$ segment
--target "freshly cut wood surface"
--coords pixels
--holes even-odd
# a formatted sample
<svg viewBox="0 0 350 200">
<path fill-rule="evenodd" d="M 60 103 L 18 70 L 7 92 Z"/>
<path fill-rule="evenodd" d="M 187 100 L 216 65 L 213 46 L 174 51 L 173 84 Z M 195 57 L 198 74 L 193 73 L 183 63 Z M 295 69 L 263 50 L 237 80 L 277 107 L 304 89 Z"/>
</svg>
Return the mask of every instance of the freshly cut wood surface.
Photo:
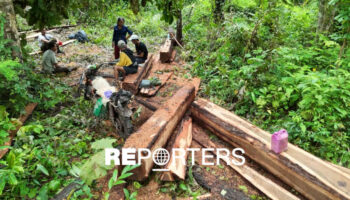
<svg viewBox="0 0 350 200">
<path fill-rule="evenodd" d="M 193 103 L 191 108 L 192 116 L 219 137 L 233 145 L 243 148 L 249 157 L 254 160 L 272 173 L 306 197 L 310 199 L 320 200 L 327 199 L 350 199 L 350 176 L 344 176 L 345 174 L 337 168 L 333 166 L 305 151 L 291 144 L 288 145 L 288 150 L 278 155 L 270 151 L 270 144 L 271 136 L 268 132 L 264 131 L 230 112 L 204 99 L 200 99 Z"/>
<path fill-rule="evenodd" d="M 162 62 L 166 62 L 170 61 L 170 60 L 172 56 L 172 52 L 173 48 L 172 41 L 171 39 L 166 39 L 165 43 L 161 46 L 160 51 L 160 61 Z"/>
<path fill-rule="evenodd" d="M 131 74 L 127 76 L 126 77 L 122 83 L 122 88 L 131 92 L 134 94 L 137 94 L 140 82 L 145 78 L 149 71 L 152 67 L 152 64 L 154 60 L 153 58 L 153 54 L 150 54 L 148 58 L 143 65 L 143 67 L 139 67 L 138 72 L 134 74 Z"/>
<path fill-rule="evenodd" d="M 192 85 L 182 87 L 171 99 L 170 99 L 163 104 L 140 128 L 127 139 L 125 143 L 123 148 L 148 148 L 153 152 L 157 149 L 165 146 L 166 143 L 176 127 L 178 123 L 182 118 L 184 114 L 189 108 L 194 99 L 195 87 Z M 142 160 L 141 166 L 133 170 L 134 174 L 130 179 L 139 180 L 143 180 L 147 178 L 154 164 L 151 156 L 150 158 Z"/>
<path fill-rule="evenodd" d="M 167 170 L 168 171 L 162 172 L 162 174 L 159 178 L 163 181 L 174 181 L 176 177 L 182 180 L 186 179 L 185 178 L 186 172 L 186 165 L 188 153 L 187 150 L 191 145 L 192 139 L 192 118 L 188 117 L 184 119 L 183 118 L 181 125 L 180 131 L 178 133 L 174 138 L 175 139 L 172 143 L 172 140 L 169 149 L 171 150 L 169 151 L 171 156 L 170 159 L 169 163 L 163 168 Z M 178 156 L 175 160 L 173 156 L 172 156 L 174 152 L 172 151 L 174 148 L 178 149 L 182 149 L 182 151 L 186 153 L 183 156 L 184 164 L 181 158 L 178 157 L 182 155 L 180 151 L 176 151 L 176 156 Z"/>
<path fill-rule="evenodd" d="M 239 162 L 241 162 L 232 156 L 221 158 L 226 164 L 236 171 L 253 185 L 270 198 L 274 200 L 279 200 L 283 199 L 290 200 L 295 199 L 293 200 L 300 199 L 282 187 L 275 183 L 271 180 L 265 177 L 258 172 L 252 168 L 246 165 L 239 166 L 232 164 L 232 160 Z M 225 148 L 225 147 L 217 143 L 212 142 L 207 134 L 205 134 L 201 128 L 195 123 L 193 125 L 193 139 L 205 148 L 212 148 L 214 149 L 213 153 L 217 156 L 216 151 L 217 148 Z"/>
<path fill-rule="evenodd" d="M 27 40 L 36 38 L 41 35 L 41 32 L 33 34 L 32 34 L 28 36 L 26 36 L 26 38 Z M 46 31 L 46 33 L 50 33 L 56 30 L 57 29 L 54 29 Z"/>
</svg>

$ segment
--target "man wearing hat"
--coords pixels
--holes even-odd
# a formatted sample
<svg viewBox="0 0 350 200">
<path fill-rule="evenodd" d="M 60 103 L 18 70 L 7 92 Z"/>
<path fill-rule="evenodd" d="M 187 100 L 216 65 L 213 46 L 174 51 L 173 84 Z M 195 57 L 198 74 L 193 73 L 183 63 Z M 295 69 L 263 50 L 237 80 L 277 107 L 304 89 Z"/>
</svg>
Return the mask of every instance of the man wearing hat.
<svg viewBox="0 0 350 200">
<path fill-rule="evenodd" d="M 118 43 L 118 47 L 120 50 L 120 59 L 118 63 L 116 65 L 114 71 L 115 75 L 114 73 L 116 79 L 119 79 L 120 76 L 118 75 L 121 75 L 123 81 L 126 75 L 136 73 L 138 69 L 138 66 L 135 58 L 133 54 L 132 50 L 128 49 L 126 44 L 123 40 L 119 40 Z"/>
<path fill-rule="evenodd" d="M 130 39 L 135 46 L 136 52 L 135 57 L 138 64 L 144 63 L 147 59 L 148 55 L 148 51 L 146 45 L 143 43 L 139 41 L 139 37 L 136 35 L 132 35 L 130 38 Z"/>
</svg>

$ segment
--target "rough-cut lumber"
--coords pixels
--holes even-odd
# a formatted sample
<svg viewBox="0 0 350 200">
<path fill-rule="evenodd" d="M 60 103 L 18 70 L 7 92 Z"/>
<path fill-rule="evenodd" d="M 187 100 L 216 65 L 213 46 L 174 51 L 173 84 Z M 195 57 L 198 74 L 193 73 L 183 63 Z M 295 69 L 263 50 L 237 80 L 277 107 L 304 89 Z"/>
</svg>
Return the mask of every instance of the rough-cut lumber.
<svg viewBox="0 0 350 200">
<path fill-rule="evenodd" d="M 298 191 L 304 196 L 310 199 L 320 200 L 327 199 L 350 199 L 350 175 L 346 176 L 338 169 L 307 152 L 291 144 L 288 145 L 288 150 L 278 155 L 270 151 L 270 145 L 271 135 L 228 111 L 204 99 L 200 99 L 193 103 L 191 108 L 192 116 L 215 134 L 229 143 L 243 148 L 247 155 L 280 179 Z"/>
<path fill-rule="evenodd" d="M 181 88 L 172 98 L 167 101 L 134 133 L 127 139 L 125 143 L 123 148 L 148 148 L 152 152 L 159 148 L 164 147 L 167 141 L 175 128 L 193 101 L 195 96 L 194 95 L 195 89 L 193 85 L 189 85 Z M 134 174 L 130 179 L 139 180 L 143 180 L 148 177 L 149 173 L 154 165 L 153 161 L 151 156 L 150 158 L 142 160 L 141 166 L 133 170 Z"/>
<path fill-rule="evenodd" d="M 155 76 L 156 77 L 160 80 L 161 84 L 152 88 L 143 88 L 140 90 L 140 94 L 144 95 L 142 96 L 146 96 L 150 97 L 153 96 L 158 92 L 160 88 L 164 86 L 167 81 L 168 81 L 171 76 L 172 76 L 173 72 L 167 72 L 169 73 L 165 73 Z"/>
<path fill-rule="evenodd" d="M 161 46 L 160 51 L 160 61 L 162 62 L 166 62 L 170 61 L 172 54 L 173 47 L 172 44 L 172 40 L 170 39 L 166 39 L 165 43 Z"/>
<path fill-rule="evenodd" d="M 231 160 L 235 160 L 239 162 L 237 159 L 230 155 L 229 158 L 220 158 L 229 166 L 236 171 L 243 177 L 258 189 L 270 198 L 274 200 L 279 200 L 284 199 L 293 200 L 300 199 L 269 179 L 265 177 L 255 170 L 250 167 L 246 165 L 239 166 L 232 164 Z M 209 136 L 203 132 L 197 124 L 193 124 L 193 139 L 205 148 L 214 148 L 213 152 L 217 157 L 215 149 L 220 148 L 225 148 L 225 147 L 210 140 Z"/>
<path fill-rule="evenodd" d="M 188 117 L 184 119 L 183 119 L 180 130 L 178 135 L 176 135 L 175 140 L 170 146 L 170 155 L 171 155 L 169 163 L 163 168 L 167 170 L 167 171 L 162 172 L 161 176 L 159 178 L 163 181 L 175 181 L 176 177 L 183 180 L 185 179 L 186 171 L 186 162 L 188 154 L 187 149 L 191 146 L 192 138 L 192 118 Z M 185 152 L 184 157 L 185 163 L 179 158 L 174 159 L 172 156 L 173 154 L 172 148 L 173 150 L 174 148 L 181 149 Z M 181 156 L 182 154 L 178 151 L 176 151 L 176 156 Z"/>
<path fill-rule="evenodd" d="M 143 66 L 144 67 L 139 67 L 138 72 L 134 74 L 131 74 L 127 76 L 126 77 L 122 83 L 122 88 L 131 92 L 134 94 L 137 94 L 140 82 L 145 78 L 152 66 L 153 61 L 153 54 L 150 54 L 148 58 L 145 62 Z"/>
<path fill-rule="evenodd" d="M 197 77 L 196 77 L 191 80 L 191 81 L 194 86 L 195 86 L 195 90 L 196 94 L 198 93 L 200 85 L 201 79 Z"/>
<path fill-rule="evenodd" d="M 137 100 L 135 101 L 143 105 L 147 108 L 151 110 L 152 111 L 156 111 L 160 105 L 159 106 L 159 102 L 156 102 L 152 101 L 152 98 L 148 98 L 136 96 L 135 97 L 134 99 Z"/>
<path fill-rule="evenodd" d="M 21 124 L 17 126 L 15 130 L 10 131 L 9 136 L 9 141 L 8 141 L 2 146 L 11 146 L 13 138 L 14 138 L 17 132 L 28 118 L 32 113 L 37 105 L 37 103 L 29 103 L 25 108 L 25 114 L 24 114 L 19 117 L 19 122 L 20 120 Z M 0 150 L 0 159 L 7 153 L 9 149 L 7 148 Z"/>
</svg>

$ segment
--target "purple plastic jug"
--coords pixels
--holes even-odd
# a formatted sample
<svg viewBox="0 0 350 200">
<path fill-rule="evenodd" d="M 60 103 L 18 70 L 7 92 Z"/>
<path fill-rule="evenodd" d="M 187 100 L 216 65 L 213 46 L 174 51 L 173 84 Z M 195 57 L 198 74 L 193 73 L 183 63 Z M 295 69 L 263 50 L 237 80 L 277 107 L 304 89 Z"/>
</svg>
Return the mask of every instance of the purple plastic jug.
<svg viewBox="0 0 350 200">
<path fill-rule="evenodd" d="M 288 142 L 288 133 L 285 129 L 281 129 L 273 134 L 271 138 L 271 150 L 276 153 L 278 154 L 286 150 L 287 150 Z"/>
</svg>

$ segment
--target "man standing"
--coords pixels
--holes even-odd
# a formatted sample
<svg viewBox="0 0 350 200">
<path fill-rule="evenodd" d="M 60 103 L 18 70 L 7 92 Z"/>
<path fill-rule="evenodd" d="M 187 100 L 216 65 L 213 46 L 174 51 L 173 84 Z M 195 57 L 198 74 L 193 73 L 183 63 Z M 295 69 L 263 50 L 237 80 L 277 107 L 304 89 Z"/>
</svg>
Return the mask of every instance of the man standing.
<svg viewBox="0 0 350 200">
<path fill-rule="evenodd" d="M 125 42 L 125 44 L 127 44 L 127 40 L 133 33 L 128 27 L 124 26 L 124 22 L 125 22 L 124 18 L 118 18 L 117 23 L 117 24 L 114 28 L 112 44 L 112 46 L 114 49 L 114 53 L 115 59 L 118 59 L 120 55 L 120 53 L 119 55 L 120 50 L 117 44 L 121 40 Z M 128 32 L 128 36 L 126 36 L 127 34 Z"/>
<path fill-rule="evenodd" d="M 63 72 L 68 73 L 75 69 L 77 68 L 71 69 L 65 67 L 59 66 L 56 58 L 55 53 L 57 50 L 57 46 L 55 41 L 49 41 L 51 42 L 47 43 L 48 48 L 43 55 L 42 68 L 43 72 L 49 74 Z"/>
<path fill-rule="evenodd" d="M 114 70 L 115 72 L 115 78 L 118 79 L 119 79 L 119 74 L 123 75 L 122 76 L 122 80 L 124 79 L 126 75 L 131 74 L 137 73 L 138 67 L 137 63 L 135 62 L 136 60 L 134 56 L 132 51 L 128 48 L 127 47 L 126 43 L 122 40 L 121 39 L 118 43 L 118 46 L 121 51 L 120 54 L 120 59 L 118 63 L 116 65 Z"/>
<path fill-rule="evenodd" d="M 130 38 L 130 39 L 135 46 L 136 51 L 136 55 L 135 55 L 137 64 L 141 64 L 144 63 L 147 59 L 148 55 L 148 51 L 146 45 L 143 43 L 139 41 L 139 37 L 136 35 L 132 35 Z"/>
</svg>

